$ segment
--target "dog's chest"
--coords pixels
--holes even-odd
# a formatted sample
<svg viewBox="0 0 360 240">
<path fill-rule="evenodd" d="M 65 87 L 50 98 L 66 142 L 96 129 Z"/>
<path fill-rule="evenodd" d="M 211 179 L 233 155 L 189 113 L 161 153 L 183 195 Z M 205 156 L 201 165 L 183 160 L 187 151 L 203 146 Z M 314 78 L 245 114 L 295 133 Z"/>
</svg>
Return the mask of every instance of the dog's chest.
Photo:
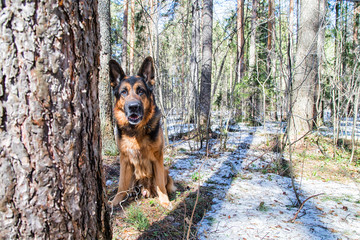
<svg viewBox="0 0 360 240">
<path fill-rule="evenodd" d="M 145 145 L 138 141 L 134 138 L 129 138 L 127 139 L 122 139 L 125 140 L 120 143 L 120 145 L 121 157 L 124 158 L 131 163 L 134 167 L 134 171 L 136 179 L 150 178 L 152 175 L 152 170 L 153 172 L 152 166 L 153 154 L 150 150 L 149 152 L 148 146 Z"/>
</svg>

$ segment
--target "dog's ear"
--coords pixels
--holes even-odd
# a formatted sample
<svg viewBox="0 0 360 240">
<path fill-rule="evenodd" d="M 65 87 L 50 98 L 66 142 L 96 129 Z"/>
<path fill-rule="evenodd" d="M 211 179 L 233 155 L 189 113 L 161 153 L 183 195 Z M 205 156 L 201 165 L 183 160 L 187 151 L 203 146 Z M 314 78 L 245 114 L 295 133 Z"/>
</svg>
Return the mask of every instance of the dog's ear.
<svg viewBox="0 0 360 240">
<path fill-rule="evenodd" d="M 150 56 L 146 58 L 145 59 L 140 68 L 138 72 L 138 75 L 145 78 L 145 80 L 150 90 L 152 90 L 155 83 L 155 70 L 153 60 Z"/>
<path fill-rule="evenodd" d="M 112 87 L 114 87 L 126 76 L 124 72 L 119 63 L 115 60 L 111 59 L 109 62 L 110 79 L 111 83 L 110 83 Z"/>
</svg>

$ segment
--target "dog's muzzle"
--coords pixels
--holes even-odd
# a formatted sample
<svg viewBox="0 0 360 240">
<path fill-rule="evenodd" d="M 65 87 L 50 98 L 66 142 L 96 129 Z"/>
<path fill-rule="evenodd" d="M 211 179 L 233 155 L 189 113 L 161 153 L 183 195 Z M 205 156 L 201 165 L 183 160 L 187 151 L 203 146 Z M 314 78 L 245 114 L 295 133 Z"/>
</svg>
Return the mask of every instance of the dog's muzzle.
<svg viewBox="0 0 360 240">
<path fill-rule="evenodd" d="M 130 101 L 132 102 L 127 102 L 125 105 L 125 113 L 128 120 L 131 125 L 135 125 L 139 123 L 142 120 L 143 116 L 143 107 L 141 102 L 139 101 Z"/>
</svg>

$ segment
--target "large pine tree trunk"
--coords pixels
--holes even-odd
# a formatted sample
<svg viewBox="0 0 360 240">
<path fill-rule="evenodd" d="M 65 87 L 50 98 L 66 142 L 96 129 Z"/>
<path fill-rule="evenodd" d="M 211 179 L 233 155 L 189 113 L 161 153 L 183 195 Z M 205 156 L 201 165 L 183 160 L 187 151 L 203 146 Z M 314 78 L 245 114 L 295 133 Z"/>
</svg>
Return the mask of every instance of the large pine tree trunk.
<svg viewBox="0 0 360 240">
<path fill-rule="evenodd" d="M 212 31 L 213 9 L 213 0 L 203 0 L 203 21 L 202 34 L 203 40 L 202 63 L 201 79 L 200 96 L 200 124 L 203 126 L 208 126 L 209 117 L 211 104 L 211 84 L 212 62 Z"/>
<path fill-rule="evenodd" d="M 317 56 L 317 35 L 319 27 L 319 0 L 302 0 L 301 3 L 300 27 L 298 35 L 298 45 L 296 55 L 296 70 L 292 86 L 292 115 L 290 129 L 290 137 L 292 141 L 299 140 L 307 133 L 312 130 L 314 119 L 314 91 L 317 80 L 318 61 Z"/>
<path fill-rule="evenodd" d="M 99 85 L 99 90 L 100 112 L 101 126 L 103 143 L 107 142 L 114 141 L 113 127 L 112 120 L 112 99 L 110 82 L 109 75 L 109 62 L 111 58 L 110 30 L 110 0 L 99 0 L 98 11 L 99 16 L 100 36 L 101 49 L 100 54 L 100 62 Z"/>
<path fill-rule="evenodd" d="M 111 239 L 111 230 L 107 208 L 100 150 L 101 145 L 98 96 L 99 34 L 97 19 L 97 1 L 63 1 L 55 2 L 42 0 L 36 2 L 20 1 L 16 2 L 2 1 L 2 8 L 0 14 L 0 34 L 2 41 L 0 48 L 0 120 L 0 239 Z"/>
</svg>

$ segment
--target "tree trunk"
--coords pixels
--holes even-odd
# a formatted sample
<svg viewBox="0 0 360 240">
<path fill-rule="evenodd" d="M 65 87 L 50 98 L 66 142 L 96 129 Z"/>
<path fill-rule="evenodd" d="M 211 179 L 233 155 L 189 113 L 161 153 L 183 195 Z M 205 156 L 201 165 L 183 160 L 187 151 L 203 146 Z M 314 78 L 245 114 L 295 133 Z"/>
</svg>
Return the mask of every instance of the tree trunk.
<svg viewBox="0 0 360 240">
<path fill-rule="evenodd" d="M 122 44 L 121 60 L 121 64 L 126 73 L 130 72 L 129 71 L 128 68 L 127 59 L 127 55 L 128 39 L 127 41 L 128 35 L 128 12 L 129 0 L 124 0 L 124 10 L 123 19 Z"/>
<path fill-rule="evenodd" d="M 326 22 L 325 24 L 326 19 L 327 1 L 325 0 L 319 0 L 319 24 L 320 22 L 319 28 L 317 52 L 318 60 L 318 76 L 315 91 L 315 95 L 316 107 L 314 110 L 314 116 L 316 116 L 316 124 L 320 126 L 322 119 L 322 114 L 323 116 L 321 105 L 321 96 L 322 88 L 321 90 L 323 59 L 325 59 L 325 52 L 324 48 L 325 36 Z"/>
<path fill-rule="evenodd" d="M 294 24 L 294 0 L 290 0 L 289 5 L 289 16 L 288 14 L 289 18 L 288 16 L 289 20 L 289 34 L 293 34 Z"/>
<path fill-rule="evenodd" d="M 297 10 L 296 15 L 297 16 L 296 19 L 296 29 L 298 30 L 300 27 L 300 19 L 301 11 L 300 2 L 301 2 L 300 0 L 296 0 L 296 6 Z M 298 43 L 299 38 L 299 34 L 297 31 L 294 47 L 295 45 L 295 51 L 296 51 Z M 292 32 L 295 33 L 295 32 L 296 31 Z"/>
<path fill-rule="evenodd" d="M 57 3 L 42 0 L 36 2 L 22 1 L 10 3 L 2 1 L 0 24 L 0 34 L 2 39 L 0 61 L 0 221 L 0 239 L 111 239 L 110 217 L 106 205 L 104 178 L 102 170 L 98 92 L 99 62 L 99 31 L 97 11 L 97 1 L 78 2 L 65 0 Z"/>
<path fill-rule="evenodd" d="M 288 78 L 284 80 L 284 114 L 286 117 L 287 122 L 289 123 L 291 116 L 291 111 L 290 113 L 292 103 L 291 94 L 291 87 L 293 79 L 293 74 L 294 56 L 293 51 L 294 53 L 294 45 L 295 47 L 294 40 L 294 0 L 290 0 L 289 5 L 289 11 L 288 20 L 289 18 L 288 27 L 289 28 L 288 35 L 287 57 L 288 64 L 287 65 Z M 299 7 L 298 3 L 296 7 Z M 299 12 L 299 9 L 297 9 L 297 12 Z M 298 25 L 298 20 L 297 22 L 297 27 Z"/>
<path fill-rule="evenodd" d="M 236 80 L 238 84 L 243 76 L 245 70 L 244 53 L 244 42 L 245 44 L 244 37 L 244 6 L 244 0 L 237 0 L 237 69 L 236 74 L 237 72 L 237 76 Z"/>
<path fill-rule="evenodd" d="M 131 0 L 131 18 L 130 37 L 130 44 L 129 63 L 129 73 L 130 75 L 134 75 L 134 56 L 135 38 L 135 0 Z"/>
<path fill-rule="evenodd" d="M 274 19 L 274 0 L 269 0 L 268 3 L 268 27 L 267 46 L 267 73 L 270 74 L 271 74 L 272 55 L 272 46 Z"/>
<path fill-rule="evenodd" d="M 357 88 L 357 91 L 355 91 L 354 109 L 354 113 L 352 129 L 351 135 L 352 147 L 351 154 L 349 162 L 352 163 L 352 161 L 353 161 L 356 148 L 356 143 L 355 145 L 356 138 L 355 133 L 357 124 L 358 116 L 359 103 L 360 87 L 360 82 Z"/>
<path fill-rule="evenodd" d="M 231 48 L 228 48 L 221 62 L 218 74 L 216 78 L 215 77 L 215 82 L 213 88 L 211 96 L 211 99 L 213 99 L 216 93 L 217 89 L 219 83 L 222 78 L 224 66 L 228 53 L 230 49 Z"/>
<path fill-rule="evenodd" d="M 198 90 L 197 88 L 199 80 L 199 73 L 200 51 L 200 26 L 201 14 L 200 9 L 199 0 L 192 0 L 192 26 L 191 45 L 190 68 L 190 79 L 189 100 L 189 109 L 191 117 L 195 117 L 195 112 L 197 112 L 198 105 L 199 101 L 198 94 Z M 197 121 L 194 119 L 195 123 Z"/>
<path fill-rule="evenodd" d="M 289 16 L 288 14 L 289 23 L 288 30 L 289 28 L 288 35 L 289 53 L 290 61 L 293 62 L 294 57 L 293 59 L 294 53 L 293 55 L 294 43 L 294 0 L 290 0 L 289 5 Z M 292 69 L 288 69 L 289 73 Z"/>
<path fill-rule="evenodd" d="M 340 49 L 341 43 L 341 34 L 339 34 L 340 30 L 340 26 L 341 21 L 340 17 L 341 13 L 341 6 L 342 0 L 336 0 L 335 13 L 335 49 L 334 47 L 335 55 L 335 71 L 337 71 L 339 75 L 341 71 L 340 67 L 341 65 L 341 47 Z"/>
<path fill-rule="evenodd" d="M 111 89 L 109 75 L 109 66 L 108 64 L 111 58 L 110 30 L 110 0 L 99 0 L 98 11 L 99 16 L 100 36 L 101 51 L 100 52 L 100 62 L 99 85 L 99 92 L 100 110 L 101 130 L 103 143 L 111 141 L 114 141 L 113 129 L 112 120 L 112 102 Z"/>
<path fill-rule="evenodd" d="M 213 0 L 204 0 L 203 11 L 203 25 L 202 32 L 203 40 L 202 63 L 201 81 L 200 98 L 200 125 L 208 127 L 209 123 L 209 117 L 211 104 L 210 100 L 211 96 L 211 84 L 212 62 L 212 31 L 213 9 Z"/>
<path fill-rule="evenodd" d="M 149 43 L 148 41 L 150 56 L 155 56 L 154 45 L 154 37 L 155 39 L 154 32 L 155 32 L 154 27 L 154 19 L 155 15 L 154 6 L 154 0 L 150 0 L 148 1 L 149 7 L 149 13 L 147 17 L 149 32 Z"/>
<path fill-rule="evenodd" d="M 301 9 L 300 22 L 300 28 L 298 32 L 298 45 L 296 55 L 296 71 L 292 85 L 292 114 L 290 130 L 291 141 L 299 140 L 307 133 L 312 130 L 314 118 L 314 91 L 317 80 L 317 67 L 318 63 L 317 58 L 317 35 L 319 27 L 319 19 L 318 15 L 319 11 L 319 0 L 302 0 L 300 5 Z"/>
<path fill-rule="evenodd" d="M 354 8 L 354 15 L 353 32 L 353 38 L 354 48 L 358 46 L 359 44 L 359 39 L 358 35 L 360 20 L 359 16 L 360 14 L 360 2 L 356 2 Z"/>
<path fill-rule="evenodd" d="M 183 119 L 185 118 L 184 114 L 186 114 L 185 112 L 187 101 L 186 102 L 187 94 L 187 80 L 186 82 L 184 81 L 188 79 L 188 70 L 186 69 L 187 65 L 187 55 L 188 57 L 187 49 L 187 45 L 188 21 L 188 15 L 186 9 L 187 7 L 184 2 L 180 5 L 184 5 L 186 6 L 181 6 L 185 11 L 184 15 L 182 15 L 182 17 L 185 21 L 181 27 L 182 33 L 182 51 L 181 62 L 182 60 L 181 67 L 181 74 L 182 78 L 180 78 L 181 89 L 180 90 L 181 107 L 181 118 Z"/>
<path fill-rule="evenodd" d="M 347 31 L 348 21 L 348 2 L 346 2 L 345 1 L 344 6 L 341 11 L 341 16 L 343 23 L 342 22 L 341 37 L 341 51 L 340 53 L 342 57 L 342 62 L 341 60 L 342 66 L 342 70 L 341 75 L 344 76 L 346 72 L 348 60 L 347 62 L 346 57 L 350 53 L 348 52 L 347 43 L 348 29 Z"/>
<path fill-rule="evenodd" d="M 253 0 L 252 3 L 252 8 L 251 27 L 250 39 L 249 54 L 249 76 L 251 77 L 255 67 L 256 61 L 256 37 L 257 13 L 257 0 Z"/>
</svg>

